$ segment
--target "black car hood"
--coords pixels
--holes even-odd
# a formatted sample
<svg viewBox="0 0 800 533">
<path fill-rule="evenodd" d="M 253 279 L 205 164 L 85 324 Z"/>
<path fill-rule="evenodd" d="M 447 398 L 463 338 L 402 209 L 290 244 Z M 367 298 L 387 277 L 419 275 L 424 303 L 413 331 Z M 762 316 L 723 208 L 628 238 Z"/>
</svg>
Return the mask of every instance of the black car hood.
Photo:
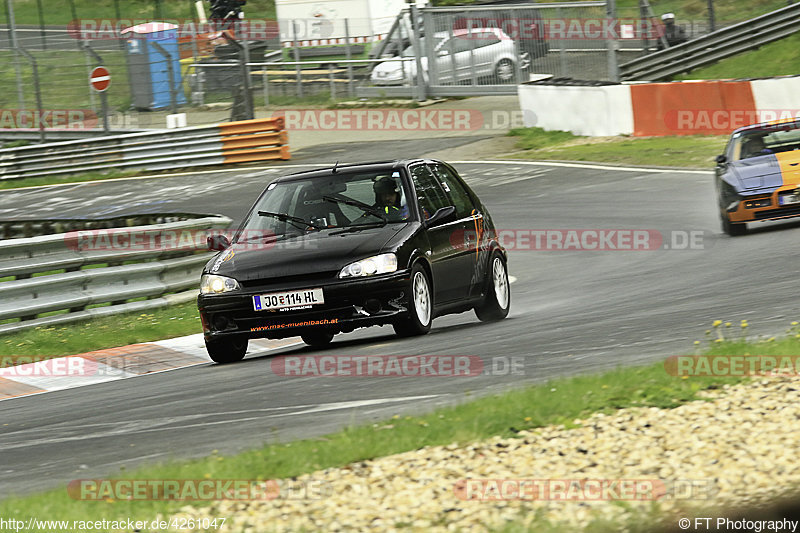
<svg viewBox="0 0 800 533">
<path fill-rule="evenodd" d="M 390 224 L 382 227 L 367 228 L 363 230 L 337 234 L 341 229 L 316 231 L 300 236 L 264 243 L 257 241 L 234 244 L 207 263 L 206 272 L 233 277 L 240 281 L 276 277 L 301 275 L 322 272 L 337 271 L 349 263 L 383 252 L 385 245 L 408 224 Z"/>
<path fill-rule="evenodd" d="M 780 165 L 775 155 L 770 154 L 733 162 L 729 165 L 733 174 L 737 179 L 739 187 L 746 189 L 777 188 L 783 184 Z"/>
</svg>

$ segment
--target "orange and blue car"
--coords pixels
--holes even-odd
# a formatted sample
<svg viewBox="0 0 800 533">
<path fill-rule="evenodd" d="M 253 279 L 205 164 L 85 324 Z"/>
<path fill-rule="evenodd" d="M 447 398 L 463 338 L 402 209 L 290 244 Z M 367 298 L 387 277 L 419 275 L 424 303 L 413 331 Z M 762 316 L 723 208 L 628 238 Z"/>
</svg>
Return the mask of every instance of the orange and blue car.
<svg viewBox="0 0 800 533">
<path fill-rule="evenodd" d="M 747 223 L 751 222 L 800 217 L 800 118 L 760 123 L 739 128 L 732 133 L 724 153 L 716 157 L 716 188 L 723 232 L 731 236 L 744 235 L 747 231 Z"/>
</svg>

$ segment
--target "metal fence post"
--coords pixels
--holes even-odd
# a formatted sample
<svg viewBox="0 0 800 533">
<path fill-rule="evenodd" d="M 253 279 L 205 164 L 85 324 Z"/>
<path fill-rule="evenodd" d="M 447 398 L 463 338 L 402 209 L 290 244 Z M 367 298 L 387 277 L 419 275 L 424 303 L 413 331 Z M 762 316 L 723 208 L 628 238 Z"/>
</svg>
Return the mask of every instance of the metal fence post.
<svg viewBox="0 0 800 533">
<path fill-rule="evenodd" d="M 352 66 L 349 62 L 352 58 L 351 50 L 350 48 L 351 44 L 350 40 L 349 23 L 349 19 L 345 17 L 344 22 L 345 36 L 346 52 L 348 80 L 348 96 L 352 97 L 354 95 L 353 78 L 353 73 Z"/>
<path fill-rule="evenodd" d="M 716 30 L 715 13 L 713 2 L 713 0 L 707 0 L 708 7 L 709 29 L 710 32 L 714 32 Z"/>
<path fill-rule="evenodd" d="M 7 0 L 6 6 L 7 10 L 9 32 L 10 42 L 14 57 L 14 64 L 17 87 L 17 93 L 20 109 L 25 109 L 24 90 L 23 92 L 21 66 L 20 68 L 18 49 L 19 47 L 16 36 L 16 30 L 13 6 L 13 0 Z"/>
<path fill-rule="evenodd" d="M 249 69 L 248 65 L 249 59 L 249 49 L 245 40 L 244 46 L 226 32 L 223 32 L 223 37 L 237 49 L 241 69 L 241 73 L 243 77 L 242 88 L 244 103 L 244 113 L 247 119 L 254 119 L 254 109 L 252 97 L 252 92 L 250 88 Z M 236 106 L 236 102 L 234 102 L 234 109 Z"/>
<path fill-rule="evenodd" d="M 452 75 L 452 84 L 457 86 L 457 69 L 454 45 L 455 45 L 454 32 L 453 34 L 454 19 L 452 15 L 448 15 L 447 19 L 448 35 L 448 51 L 450 58 L 450 63 Z M 441 84 L 441 75 L 437 70 L 438 79 Z M 466 38 L 471 39 L 473 35 L 467 35 Z M 429 74 L 434 70 L 429 68 Z"/>
<path fill-rule="evenodd" d="M 470 48 L 470 81 L 473 86 L 478 86 L 478 79 L 476 70 L 475 51 L 475 42 L 474 38 L 469 40 Z M 473 23 L 475 22 L 471 17 L 467 23 L 467 31 L 470 36 L 473 32 Z"/>
<path fill-rule="evenodd" d="M 331 100 L 334 100 L 336 95 L 334 77 L 333 68 L 333 64 L 329 63 L 328 65 L 328 69 L 330 89 L 331 94 L 330 96 Z"/>
<path fill-rule="evenodd" d="M 263 67 L 262 73 L 263 95 L 264 101 L 264 105 L 266 108 L 269 104 L 268 76 L 267 69 L 270 67 L 266 63 Z"/>
<path fill-rule="evenodd" d="M 299 43 L 297 39 L 297 31 L 296 20 L 291 21 L 292 25 L 293 35 L 294 58 L 296 65 L 296 95 L 301 98 L 305 95 L 303 93 L 302 78 L 301 67 L 299 63 L 300 62 Z"/>
<path fill-rule="evenodd" d="M 610 81 L 616 82 L 620 81 L 617 52 L 619 48 L 619 43 L 616 35 L 611 35 L 607 37 L 608 57 L 608 73 Z M 607 18 L 613 22 L 612 27 L 617 28 L 616 4 L 616 0 L 607 0 L 606 9 Z"/>
<path fill-rule="evenodd" d="M 421 49 L 420 38 L 420 34 L 418 24 L 418 12 L 415 1 L 411 0 L 410 9 L 411 24 L 413 35 L 413 43 L 415 52 L 416 72 L 418 91 L 418 101 L 425 101 L 427 98 L 427 88 L 424 74 L 422 68 L 421 56 L 424 51 Z M 429 53 L 429 67 L 433 61 Z M 428 46 L 429 50 L 432 47 Z"/>
<path fill-rule="evenodd" d="M 45 28 L 43 11 L 42 0 L 37 0 L 37 5 L 38 15 L 40 27 L 40 34 L 42 42 L 42 49 L 47 51 Z"/>
<path fill-rule="evenodd" d="M 523 72 L 521 66 L 521 60 L 522 52 L 520 44 L 518 39 L 513 39 L 512 41 L 514 48 L 514 52 L 516 60 L 514 63 L 514 80 L 516 80 L 516 84 L 520 84 L 526 81 L 523 77 Z M 504 13 L 505 20 L 513 20 L 513 12 L 509 11 Z"/>
<path fill-rule="evenodd" d="M 559 66 L 561 70 L 561 77 L 569 77 L 569 69 L 566 54 L 566 44 L 563 34 L 560 40 L 559 49 Z M 559 7 L 557 10 L 557 16 L 560 20 L 564 20 L 563 10 Z"/>
<path fill-rule="evenodd" d="M 249 65 L 250 61 L 249 44 L 248 40 L 244 39 L 242 42 L 242 58 L 241 58 L 244 76 L 244 81 L 245 100 L 247 108 L 247 112 L 250 119 L 255 119 L 255 111 L 252 92 Z"/>
<path fill-rule="evenodd" d="M 163 9 L 161 0 L 155 0 L 155 4 L 154 8 L 156 20 L 163 21 L 164 19 Z"/>
<path fill-rule="evenodd" d="M 87 71 L 87 77 L 89 77 L 93 68 L 91 62 L 90 57 L 91 53 L 88 45 L 81 40 L 81 45 L 84 49 L 86 51 L 85 60 Z M 88 87 L 89 94 L 90 104 L 91 109 L 96 112 L 97 110 L 95 100 L 94 92 L 91 87 Z"/>
<path fill-rule="evenodd" d="M 3 5 L 6 18 L 8 31 L 8 35 L 9 49 L 13 49 L 14 45 L 13 36 L 10 22 L 10 18 L 9 3 L 7 2 L 3 4 Z"/>
<path fill-rule="evenodd" d="M 34 57 L 26 50 L 20 46 L 18 51 L 21 53 L 29 60 L 32 66 L 36 103 L 36 109 L 34 115 L 36 122 L 38 122 L 38 127 L 40 135 L 40 142 L 45 144 L 46 140 L 44 128 L 44 123 L 42 119 L 42 108 L 43 108 L 39 81 L 38 66 Z"/>
<path fill-rule="evenodd" d="M 74 0 L 69 0 L 69 3 L 73 22 L 78 20 L 78 19 L 76 10 Z M 82 36 L 82 32 L 79 32 L 77 46 L 79 50 L 82 48 L 83 41 Z"/>
</svg>

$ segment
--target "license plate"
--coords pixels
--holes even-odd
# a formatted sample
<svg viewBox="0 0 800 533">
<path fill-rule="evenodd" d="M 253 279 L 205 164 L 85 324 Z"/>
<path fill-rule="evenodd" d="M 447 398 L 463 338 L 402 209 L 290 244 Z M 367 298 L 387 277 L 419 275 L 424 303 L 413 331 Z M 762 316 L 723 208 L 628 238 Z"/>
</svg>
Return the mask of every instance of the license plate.
<svg viewBox="0 0 800 533">
<path fill-rule="evenodd" d="M 273 293 L 253 296 L 253 303 L 255 311 L 289 308 L 302 308 L 324 303 L 323 288 L 310 289 Z"/>
<path fill-rule="evenodd" d="M 793 194 L 787 194 L 779 196 L 779 205 L 786 205 L 800 203 L 800 196 Z"/>
</svg>

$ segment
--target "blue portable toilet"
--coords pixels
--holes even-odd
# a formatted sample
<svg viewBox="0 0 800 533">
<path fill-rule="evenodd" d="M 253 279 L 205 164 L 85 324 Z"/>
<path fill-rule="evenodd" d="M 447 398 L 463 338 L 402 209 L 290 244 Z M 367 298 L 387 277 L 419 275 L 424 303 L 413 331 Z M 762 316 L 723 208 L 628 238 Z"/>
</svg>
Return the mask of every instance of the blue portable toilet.
<svg viewBox="0 0 800 533">
<path fill-rule="evenodd" d="M 164 22 L 149 22 L 124 29 L 121 33 L 127 36 L 127 44 L 126 48 L 133 105 L 136 109 L 149 110 L 168 108 L 171 104 L 171 98 L 169 80 L 169 68 L 173 71 L 176 105 L 187 104 L 183 90 L 177 34 L 177 25 Z M 169 60 L 153 44 L 159 44 L 169 55 Z"/>
</svg>

